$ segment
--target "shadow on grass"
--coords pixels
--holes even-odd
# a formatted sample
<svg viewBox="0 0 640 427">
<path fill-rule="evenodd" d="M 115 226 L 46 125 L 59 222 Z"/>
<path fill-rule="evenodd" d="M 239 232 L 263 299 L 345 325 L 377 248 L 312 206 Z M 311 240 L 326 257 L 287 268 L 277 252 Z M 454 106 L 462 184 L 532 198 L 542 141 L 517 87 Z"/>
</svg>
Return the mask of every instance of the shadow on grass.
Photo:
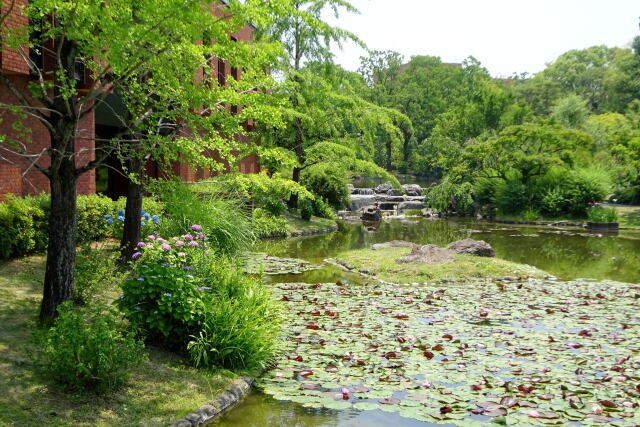
<svg viewBox="0 0 640 427">
<path fill-rule="evenodd" d="M 86 425 L 167 425 L 191 412 L 212 399 L 226 387 L 231 379 L 219 373 L 199 370 L 187 365 L 184 359 L 175 354 L 154 348 L 148 348 L 149 359 L 134 370 L 128 386 L 111 394 L 100 396 L 89 393 L 67 393 L 50 379 L 40 375 L 33 362 L 36 349 L 32 343 L 32 333 L 35 327 L 40 300 L 43 258 L 7 261 L 0 265 L 0 351 L 0 425 L 49 426 Z"/>
</svg>

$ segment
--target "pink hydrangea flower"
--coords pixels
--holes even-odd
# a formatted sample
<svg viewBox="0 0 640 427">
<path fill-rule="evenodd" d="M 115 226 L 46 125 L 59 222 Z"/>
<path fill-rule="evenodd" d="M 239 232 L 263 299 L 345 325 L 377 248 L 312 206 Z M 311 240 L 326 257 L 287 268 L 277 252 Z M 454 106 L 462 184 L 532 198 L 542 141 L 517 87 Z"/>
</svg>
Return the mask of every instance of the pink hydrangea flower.
<svg viewBox="0 0 640 427">
<path fill-rule="evenodd" d="M 161 246 L 162 250 L 166 251 L 170 251 L 171 250 L 171 246 L 165 243 L 164 242 Z"/>
</svg>

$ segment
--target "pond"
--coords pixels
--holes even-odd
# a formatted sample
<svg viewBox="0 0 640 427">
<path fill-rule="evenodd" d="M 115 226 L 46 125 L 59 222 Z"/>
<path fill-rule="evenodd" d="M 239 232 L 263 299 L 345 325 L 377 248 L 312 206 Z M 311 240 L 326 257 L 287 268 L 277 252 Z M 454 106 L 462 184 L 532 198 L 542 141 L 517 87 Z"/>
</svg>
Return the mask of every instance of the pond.
<svg viewBox="0 0 640 427">
<path fill-rule="evenodd" d="M 255 250 L 279 257 L 297 257 L 316 263 L 344 251 L 368 247 L 373 244 L 398 239 L 424 244 L 429 243 L 445 245 L 455 240 L 468 237 L 487 241 L 495 248 L 498 257 L 535 266 L 565 280 L 582 278 L 605 279 L 640 284 L 640 232 L 630 232 L 602 235 L 575 228 L 554 228 L 527 226 L 507 226 L 462 219 L 437 220 L 409 219 L 398 219 L 382 223 L 375 229 L 367 229 L 361 224 L 341 223 L 340 232 L 328 235 L 284 240 L 262 241 Z M 414 408 L 411 404 L 397 411 L 386 405 L 376 405 L 378 396 L 387 400 L 402 399 L 402 404 L 411 403 L 411 396 L 395 391 L 391 394 L 372 395 L 358 406 L 339 401 L 326 403 L 326 396 L 337 391 L 326 388 L 327 374 L 317 372 L 310 379 L 309 388 L 293 394 L 284 387 L 282 393 L 273 390 L 278 381 L 270 373 L 263 383 L 279 400 L 260 392 L 254 392 L 240 405 L 215 424 L 223 426 L 382 426 L 393 425 L 404 426 L 435 425 L 419 415 L 411 415 Z M 561 342 L 561 337 L 569 340 L 580 328 L 571 322 L 574 318 L 556 317 L 558 301 L 567 301 L 575 296 L 567 288 L 557 287 L 552 283 L 539 283 L 550 290 L 544 307 L 523 306 L 521 312 L 531 309 L 542 310 L 545 306 L 548 319 L 540 320 L 538 315 L 531 316 L 517 315 L 509 320 L 499 319 L 501 328 L 488 334 L 504 333 L 519 336 L 518 331 L 527 328 L 520 344 L 523 349 L 528 347 L 532 334 L 551 335 L 551 330 Z M 482 345 L 474 335 L 476 314 L 472 311 L 485 310 L 474 303 L 465 303 L 468 297 L 473 302 L 475 297 L 463 290 L 449 298 L 459 298 L 462 303 L 446 317 L 447 308 L 432 309 L 432 319 L 412 319 L 401 322 L 417 338 L 424 322 L 429 321 L 430 329 L 451 331 L 467 345 L 476 346 Z M 270 280 L 276 283 L 302 282 L 309 283 L 362 282 L 359 278 L 332 267 L 327 267 L 298 275 L 272 276 Z M 347 314 L 339 319 L 343 322 L 369 322 L 381 334 L 387 334 L 384 327 L 380 328 L 378 316 L 367 317 L 363 314 L 350 318 Z M 277 296 L 281 293 L 291 299 L 309 297 L 287 285 L 274 285 Z M 289 360 L 277 367 L 285 373 L 283 386 L 292 381 L 289 370 L 297 374 L 295 361 Z M 406 370 L 428 366 L 407 348 Z M 628 299 L 623 312 L 615 315 L 637 322 L 637 315 L 631 314 L 636 300 Z M 322 289 L 313 289 L 313 295 L 333 295 L 342 291 L 336 285 L 327 285 Z M 568 348 L 569 352 L 584 352 L 583 358 L 593 357 L 588 352 L 610 348 L 597 343 L 580 350 Z M 358 286 L 352 293 L 364 304 L 371 295 L 365 286 Z M 452 385 L 460 380 L 453 372 L 432 370 L 433 375 L 441 379 L 449 376 Z M 339 301 L 327 297 L 321 304 L 333 304 L 331 311 L 347 311 Z M 468 421 L 481 425 L 491 422 L 480 409 L 479 416 Z M 595 326 L 605 318 L 611 319 L 612 314 L 604 311 L 591 319 Z M 592 287 L 589 292 L 600 293 L 599 283 L 584 281 L 579 286 Z M 463 366 L 474 359 L 471 350 L 457 362 Z M 500 350 L 492 354 L 495 364 L 509 355 Z M 505 303 L 498 298 L 484 303 L 494 309 Z M 302 319 L 297 326 L 301 337 L 305 337 L 306 321 Z M 552 372 L 557 378 L 574 375 L 559 368 L 559 372 Z M 477 299 L 486 298 L 487 291 L 477 286 Z M 408 306 L 406 312 L 413 316 L 426 311 L 423 307 L 413 312 Z M 600 333 L 615 334 L 622 333 L 617 326 Z M 317 347 L 306 345 L 304 339 L 299 347 L 312 352 Z M 393 289 L 388 289 L 388 301 L 398 296 Z M 407 376 L 408 380 L 421 382 L 422 375 Z M 603 289 L 614 289 L 615 284 L 602 282 Z M 539 367 L 544 361 L 535 359 L 529 367 Z M 340 334 L 339 326 L 337 332 L 328 332 L 325 339 Z M 313 403 L 310 405 L 288 402 L 288 399 Z M 394 367 L 395 356 L 387 360 L 382 361 Z M 363 379 L 347 386 L 361 386 L 365 383 Z M 590 307 L 584 312 L 598 313 L 598 308 Z M 325 399 L 321 409 L 314 399 Z M 296 386 L 307 378 L 294 378 Z M 473 320 L 470 322 L 458 321 L 458 316 Z M 470 370 L 461 374 L 472 376 L 478 374 Z M 421 299 L 425 296 L 416 291 L 414 298 Z M 467 400 L 469 391 L 467 386 L 462 393 Z M 518 303 L 523 305 L 528 297 L 524 295 Z M 334 379 L 340 377 L 341 371 L 330 375 Z M 447 425 L 445 416 L 437 425 Z M 298 350 L 297 344 L 286 351 Z M 435 327 L 432 320 L 439 317 Z M 497 371 L 489 375 L 499 377 Z M 488 322 L 487 327 L 497 326 Z M 540 354 L 541 358 L 552 357 Z M 359 411 L 353 408 L 370 409 Z M 434 360 L 441 358 L 437 353 Z M 594 371 L 593 376 L 602 374 Z"/>
</svg>

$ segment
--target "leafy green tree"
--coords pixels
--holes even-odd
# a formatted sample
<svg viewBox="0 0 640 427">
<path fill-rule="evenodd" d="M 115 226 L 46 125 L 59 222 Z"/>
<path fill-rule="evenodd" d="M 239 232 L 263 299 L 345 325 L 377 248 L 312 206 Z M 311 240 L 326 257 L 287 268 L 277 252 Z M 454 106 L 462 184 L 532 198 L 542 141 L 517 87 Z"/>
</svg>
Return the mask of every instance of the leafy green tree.
<svg viewBox="0 0 640 427">
<path fill-rule="evenodd" d="M 516 172 L 521 181 L 527 186 L 533 178 L 545 175 L 553 166 L 571 166 L 574 162 L 576 153 L 582 150 L 591 150 L 592 138 L 587 134 L 578 130 L 568 129 L 558 125 L 540 123 L 528 123 L 508 127 L 500 131 L 497 135 L 475 141 L 467 146 L 464 152 L 468 173 L 483 178 L 497 178 L 505 180 L 509 179 L 512 172 Z"/>
<path fill-rule="evenodd" d="M 553 108 L 552 115 L 559 123 L 566 127 L 580 129 L 585 123 L 589 115 L 589 109 L 586 102 L 579 95 L 570 95 L 559 100 Z"/>
<path fill-rule="evenodd" d="M 4 72 L 0 72 L 0 80 L 19 102 L 18 106 L 2 106 L 15 112 L 18 124 L 21 116 L 29 116 L 41 123 L 50 135 L 50 149 L 35 156 L 29 150 L 29 132 L 22 132 L 15 138 L 4 138 L 2 149 L 33 160 L 31 166 L 41 171 L 49 179 L 51 190 L 51 208 L 49 241 L 40 319 L 46 322 L 56 316 L 56 306 L 72 297 L 76 244 L 76 183 L 79 176 L 97 166 L 111 153 L 120 148 L 167 161 L 201 159 L 204 150 L 217 149 L 224 155 L 231 152 L 234 144 L 226 137 L 242 130 L 242 123 L 249 118 L 268 120 L 277 114 L 264 101 L 268 91 L 263 90 L 267 60 L 277 52 L 277 48 L 267 43 L 259 45 L 231 42 L 229 35 L 248 22 L 266 26 L 274 15 L 286 11 L 287 1 L 228 1 L 224 7 L 195 0 L 119 0 L 106 7 L 101 0 L 65 1 L 32 0 L 25 11 L 31 23 L 28 28 L 11 28 L 0 22 L 6 45 L 21 52 L 20 46 L 29 46 L 46 56 L 52 69 L 39 68 L 25 53 L 23 58 L 36 76 L 28 91 L 16 86 Z M 95 159 L 83 164 L 75 147 L 76 139 L 84 137 L 77 124 L 115 93 L 123 97 L 131 117 L 120 120 L 126 128 L 121 135 L 93 153 Z M 206 77 L 212 57 L 227 59 L 232 65 L 248 67 L 243 82 L 220 88 Z M 79 87 L 77 73 L 79 63 L 83 65 L 94 83 L 86 91 Z M 226 105 L 241 105 L 246 107 L 241 114 L 232 115 Z M 175 129 L 168 138 L 162 129 Z"/>
</svg>

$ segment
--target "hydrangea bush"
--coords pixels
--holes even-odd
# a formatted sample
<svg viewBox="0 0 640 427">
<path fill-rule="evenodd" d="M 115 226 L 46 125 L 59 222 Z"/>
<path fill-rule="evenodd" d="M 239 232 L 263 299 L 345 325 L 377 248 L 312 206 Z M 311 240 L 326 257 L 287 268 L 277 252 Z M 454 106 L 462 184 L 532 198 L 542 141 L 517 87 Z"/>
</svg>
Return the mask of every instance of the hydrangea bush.
<svg viewBox="0 0 640 427">
<path fill-rule="evenodd" d="M 230 261 L 217 255 L 207 244 L 207 238 L 200 225 L 194 223 L 188 233 L 167 239 L 155 234 L 150 234 L 138 244 L 138 251 L 133 254 L 134 276 L 122 285 L 123 294 L 115 303 L 125 313 L 133 325 L 143 330 L 149 340 L 174 350 L 187 352 L 197 365 L 215 365 L 231 369 L 250 369 L 262 367 L 273 354 L 280 324 L 276 306 L 269 293 L 258 280 L 245 275 Z"/>
<path fill-rule="evenodd" d="M 107 226 L 111 227 L 112 231 L 111 235 L 117 238 L 122 237 L 125 218 L 125 211 L 119 208 L 115 214 L 107 214 L 104 216 Z M 141 212 L 141 233 L 146 234 L 157 233 L 161 224 L 160 216 L 156 214 L 152 214 L 143 210 Z"/>
</svg>

